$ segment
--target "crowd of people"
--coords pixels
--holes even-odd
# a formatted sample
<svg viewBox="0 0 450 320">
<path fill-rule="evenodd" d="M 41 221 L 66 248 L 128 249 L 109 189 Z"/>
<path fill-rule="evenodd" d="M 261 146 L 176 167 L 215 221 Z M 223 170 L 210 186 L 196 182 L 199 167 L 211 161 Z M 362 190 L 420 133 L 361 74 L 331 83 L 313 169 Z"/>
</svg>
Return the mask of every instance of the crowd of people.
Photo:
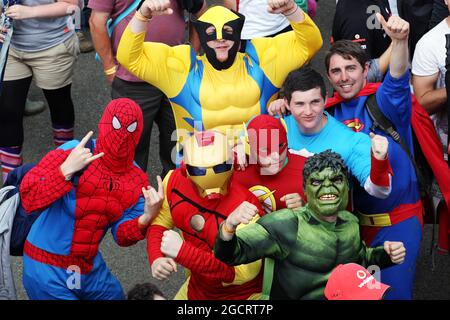
<svg viewBox="0 0 450 320">
<path fill-rule="evenodd" d="M 109 228 L 118 246 L 129 246 L 146 239 L 149 268 L 154 279 L 165 280 L 182 267 L 187 277 L 174 299 L 192 300 L 269 299 L 412 299 L 416 266 L 425 222 L 430 216 L 439 222 L 438 252 L 448 254 L 450 242 L 450 185 L 447 98 L 450 76 L 450 1 L 338 0 L 336 6 L 331 43 L 324 60 L 326 74 L 322 75 L 309 65 L 325 41 L 313 18 L 321 6 L 314 0 L 225 0 L 222 5 L 212 5 L 205 0 L 89 0 L 89 30 L 111 91 L 111 102 L 105 102 L 96 140 L 86 127 L 83 140 L 73 140 L 76 109 L 71 99 L 72 77 L 80 39 L 69 22 L 81 6 L 78 0 L 4 0 L 0 40 L 5 60 L 0 97 L 0 162 L 5 184 L 23 166 L 24 117 L 31 80 L 42 90 L 50 110 L 55 149 L 47 154 L 16 185 L 24 212 L 39 214 L 23 238 L 23 283 L 29 299 L 126 299 L 121 284 L 104 263 L 98 247 Z M 163 168 L 155 187 L 150 186 L 147 169 L 153 122 L 159 127 L 159 157 Z M 164 299 L 165 295 L 148 283 L 136 286 L 127 299 Z M 0 210 L 0 234 L 14 231 L 16 210 Z M 67 270 L 75 266 L 80 286 L 69 286 Z M 328 80 L 334 92 L 328 95 L 324 79 Z M 2 258 L 1 270 L 9 267 Z M 377 271 L 375 279 L 366 269 Z M 362 282 L 353 281 L 355 272 Z"/>
</svg>

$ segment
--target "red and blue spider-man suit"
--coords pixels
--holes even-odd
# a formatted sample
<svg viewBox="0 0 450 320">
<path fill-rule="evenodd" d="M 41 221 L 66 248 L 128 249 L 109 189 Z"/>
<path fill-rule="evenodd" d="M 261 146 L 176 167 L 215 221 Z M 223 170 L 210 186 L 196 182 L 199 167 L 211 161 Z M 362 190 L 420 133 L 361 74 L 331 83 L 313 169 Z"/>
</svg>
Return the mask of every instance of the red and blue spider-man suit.
<svg viewBox="0 0 450 320">
<path fill-rule="evenodd" d="M 98 249 L 100 243 L 109 227 L 116 242 L 121 246 L 129 246 L 145 238 L 146 228 L 139 225 L 138 218 L 144 211 L 145 201 L 141 194 L 142 187 L 148 186 L 148 179 L 145 173 L 133 163 L 134 152 L 142 131 L 143 125 L 142 113 L 138 105 L 129 99 L 119 99 L 109 102 L 99 123 L 99 134 L 93 154 L 104 152 L 104 156 L 92 162 L 81 175 L 78 185 L 75 189 L 71 181 L 67 181 L 59 168 L 79 141 L 71 141 L 56 150 L 50 152 L 25 176 L 20 188 L 20 192 L 24 208 L 29 212 L 39 209 L 46 208 L 33 225 L 24 247 L 23 283 L 30 299 L 124 299 L 124 294 L 119 282 L 109 271 Z M 77 279 L 74 270 L 82 275 Z"/>
</svg>

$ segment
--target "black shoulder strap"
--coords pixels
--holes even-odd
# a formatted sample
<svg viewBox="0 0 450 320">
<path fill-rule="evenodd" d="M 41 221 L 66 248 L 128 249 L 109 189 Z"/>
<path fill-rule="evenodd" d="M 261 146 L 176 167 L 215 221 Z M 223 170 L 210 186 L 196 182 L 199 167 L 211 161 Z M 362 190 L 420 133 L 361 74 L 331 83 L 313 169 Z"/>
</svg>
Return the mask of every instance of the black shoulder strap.
<svg viewBox="0 0 450 320">
<path fill-rule="evenodd" d="M 366 103 L 367 110 L 373 122 L 371 129 L 373 132 L 375 128 L 378 128 L 384 132 L 392 138 L 395 142 L 399 144 L 404 151 L 408 156 L 415 170 L 418 179 L 420 184 L 424 184 L 425 180 L 419 169 L 417 164 L 411 152 L 407 146 L 401 138 L 399 133 L 396 131 L 395 127 L 389 119 L 382 113 L 376 100 L 376 93 L 368 96 Z"/>
</svg>

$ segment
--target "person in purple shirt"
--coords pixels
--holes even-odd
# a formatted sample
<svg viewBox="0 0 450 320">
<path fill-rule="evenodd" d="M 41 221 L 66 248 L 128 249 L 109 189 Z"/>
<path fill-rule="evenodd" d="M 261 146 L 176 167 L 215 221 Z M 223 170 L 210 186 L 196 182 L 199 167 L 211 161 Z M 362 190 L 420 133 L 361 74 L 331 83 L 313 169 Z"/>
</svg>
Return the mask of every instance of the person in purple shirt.
<svg viewBox="0 0 450 320">
<path fill-rule="evenodd" d="M 146 172 L 148 160 L 150 140 L 153 122 L 157 123 L 160 133 L 159 138 L 160 158 L 163 169 L 162 176 L 175 167 L 171 157 L 172 150 L 175 146 L 176 141 L 172 141 L 172 134 L 175 130 L 175 120 L 167 97 L 157 88 L 139 79 L 131 74 L 117 62 L 116 57 L 117 48 L 122 34 L 135 12 L 133 9 L 114 29 L 110 39 L 105 25 L 109 19 L 115 20 L 137 0 L 89 0 L 88 6 L 92 11 L 89 23 L 94 46 L 102 62 L 106 78 L 111 85 L 111 95 L 113 99 L 123 97 L 129 98 L 135 101 L 142 109 L 144 117 L 144 130 L 136 150 L 135 161 Z M 167 15 L 154 17 L 148 25 L 148 30 L 145 37 L 145 41 L 160 42 L 172 46 L 184 43 L 185 29 L 184 10 L 197 16 L 201 15 L 206 9 L 206 0 L 171 0 L 172 15 Z M 200 46 L 197 38 L 192 32 L 190 38 L 193 43 L 194 48 Z"/>
</svg>

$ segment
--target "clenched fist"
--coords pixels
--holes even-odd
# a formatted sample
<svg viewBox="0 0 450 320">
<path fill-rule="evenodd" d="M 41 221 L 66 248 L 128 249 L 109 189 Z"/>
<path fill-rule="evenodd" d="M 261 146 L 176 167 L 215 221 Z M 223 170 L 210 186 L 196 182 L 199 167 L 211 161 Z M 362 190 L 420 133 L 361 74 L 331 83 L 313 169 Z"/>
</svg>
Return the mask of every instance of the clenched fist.
<svg viewBox="0 0 450 320">
<path fill-rule="evenodd" d="M 225 222 L 227 226 L 228 230 L 232 230 L 234 231 L 239 224 L 244 223 L 242 224 L 247 224 L 252 220 L 254 216 L 258 214 L 259 212 L 258 208 L 254 205 L 246 201 L 244 201 L 229 215 Z"/>
<path fill-rule="evenodd" d="M 287 14 L 294 12 L 296 6 L 297 6 L 294 0 L 268 0 L 268 12 L 272 13 L 276 13 Z"/>
<path fill-rule="evenodd" d="M 282 201 L 286 203 L 286 207 L 289 209 L 293 209 L 300 208 L 303 206 L 303 201 L 301 197 L 298 193 L 290 193 L 292 194 L 287 194 L 280 198 L 280 201 Z"/>
<path fill-rule="evenodd" d="M 173 13 L 173 11 L 170 7 L 170 0 L 145 0 L 147 1 L 143 2 L 139 10 L 141 14 L 147 17 L 150 17 L 156 15 L 168 15 Z"/>
<path fill-rule="evenodd" d="M 389 37 L 393 40 L 404 40 L 409 36 L 410 26 L 408 22 L 399 17 L 394 15 L 390 16 L 387 22 L 381 14 L 377 13 L 376 15 L 384 30 Z"/>
<path fill-rule="evenodd" d="M 403 263 L 406 255 L 406 250 L 403 243 L 401 242 L 395 242 L 385 241 L 384 244 L 384 249 L 388 254 L 389 255 L 392 262 L 396 264 L 400 264 Z"/>
<path fill-rule="evenodd" d="M 157 259 L 156 259 L 151 266 L 152 276 L 157 279 L 160 280 L 166 280 L 173 272 L 177 272 L 177 266 L 175 262 L 172 258 L 162 257 Z"/>
</svg>

